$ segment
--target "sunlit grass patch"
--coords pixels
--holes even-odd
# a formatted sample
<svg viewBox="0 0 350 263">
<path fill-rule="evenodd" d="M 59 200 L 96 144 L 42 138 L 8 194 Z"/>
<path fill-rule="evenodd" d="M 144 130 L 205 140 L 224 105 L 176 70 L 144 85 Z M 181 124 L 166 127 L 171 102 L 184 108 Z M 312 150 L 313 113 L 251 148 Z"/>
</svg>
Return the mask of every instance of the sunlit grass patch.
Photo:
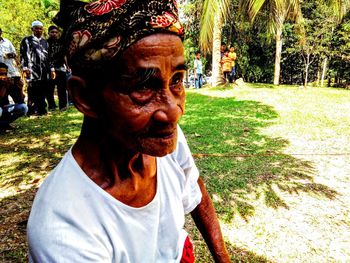
<svg viewBox="0 0 350 263">
<path fill-rule="evenodd" d="M 264 255 L 264 262 L 321 262 L 350 260 L 350 253 L 343 250 L 345 242 L 350 248 L 350 239 L 345 236 L 350 230 L 348 222 L 350 199 L 349 195 L 350 185 L 349 167 L 350 153 L 350 117 L 350 93 L 344 90 L 324 89 L 304 89 L 288 86 L 273 87 L 263 84 L 255 85 L 247 84 L 243 87 L 229 86 L 189 91 L 187 103 L 189 110 L 182 120 L 182 124 L 202 175 L 212 196 L 218 212 L 232 245 L 255 252 L 243 258 L 241 262 L 258 262 L 255 255 Z M 335 212 L 344 220 L 324 220 Z M 328 249 L 330 244 L 334 248 L 336 243 L 339 247 L 338 252 Z M 328 231 L 333 227 L 334 233 Z"/>
</svg>

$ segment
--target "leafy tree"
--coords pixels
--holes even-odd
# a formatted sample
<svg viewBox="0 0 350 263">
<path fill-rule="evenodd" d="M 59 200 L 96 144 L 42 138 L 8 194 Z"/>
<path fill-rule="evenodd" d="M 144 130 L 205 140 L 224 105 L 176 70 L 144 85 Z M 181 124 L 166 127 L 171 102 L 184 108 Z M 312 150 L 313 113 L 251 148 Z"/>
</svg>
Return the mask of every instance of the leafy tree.
<svg viewBox="0 0 350 263">
<path fill-rule="evenodd" d="M 321 2 L 317 3 L 313 1 L 305 1 L 303 7 L 303 18 L 301 24 L 303 32 L 300 36 L 299 46 L 304 63 L 304 87 L 307 87 L 308 80 L 309 70 L 311 64 L 316 61 L 320 61 L 328 55 L 330 49 L 330 45 L 333 32 L 336 26 L 337 21 L 336 17 L 333 12 L 328 6 Z"/>
<path fill-rule="evenodd" d="M 24 1 L 10 0 L 0 0 L 0 27 L 2 28 L 4 36 L 7 38 L 18 48 L 22 38 L 30 34 L 31 34 L 31 22 L 35 20 L 39 20 L 43 22 L 45 26 L 52 24 L 51 19 L 56 13 L 58 9 L 58 0 L 28 0 Z"/>
<path fill-rule="evenodd" d="M 280 69 L 282 50 L 282 39 L 283 25 L 287 19 L 299 20 L 301 16 L 301 12 L 299 2 L 298 0 L 241 0 L 241 9 L 247 12 L 249 18 L 250 18 L 252 22 L 261 10 L 267 11 L 268 17 L 267 15 L 268 28 L 269 32 L 273 34 L 275 38 L 276 43 L 275 52 L 275 59 L 274 80 L 273 82 L 276 86 L 280 81 Z"/>
<path fill-rule="evenodd" d="M 331 47 L 332 45 L 332 57 L 330 62 L 330 66 L 329 77 L 334 77 L 336 86 L 350 86 L 350 11 L 345 18 L 342 24 L 337 27 L 333 36 L 332 42 Z M 345 80 L 345 82 L 342 81 Z"/>
</svg>

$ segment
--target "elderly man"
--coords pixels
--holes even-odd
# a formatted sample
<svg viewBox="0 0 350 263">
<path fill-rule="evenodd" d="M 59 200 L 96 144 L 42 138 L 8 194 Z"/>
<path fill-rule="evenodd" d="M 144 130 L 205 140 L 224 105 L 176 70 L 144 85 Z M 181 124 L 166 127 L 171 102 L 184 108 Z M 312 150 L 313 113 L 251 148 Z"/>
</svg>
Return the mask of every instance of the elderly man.
<svg viewBox="0 0 350 263">
<path fill-rule="evenodd" d="M 16 58 L 17 56 L 16 51 L 12 43 L 7 39 L 2 37 L 2 30 L 0 27 L 0 63 L 5 63 L 8 68 L 8 74 L 7 72 L 8 82 L 7 95 L 10 95 L 13 101 L 18 104 L 24 104 L 23 84 L 20 72 L 17 65 Z M 8 104 L 7 96 L 5 96 L 6 103 Z"/>
<path fill-rule="evenodd" d="M 186 214 L 191 213 L 216 262 L 230 262 L 223 240 L 216 214 L 203 182 L 200 178 L 184 136 L 177 123 L 184 112 L 185 94 L 183 83 L 185 72 L 184 50 L 182 45 L 183 29 L 179 21 L 175 0 L 111 0 L 86 3 L 73 1 L 68 7 L 61 6 L 61 26 L 66 27 L 66 38 L 69 42 L 68 61 L 73 73 L 68 83 L 75 105 L 84 115 L 82 130 L 77 141 L 39 189 L 33 205 L 28 223 L 29 262 L 118 262 L 122 263 L 155 262 L 194 262 L 192 246 L 187 233 L 183 228 Z"/>
<path fill-rule="evenodd" d="M 42 37 L 43 33 L 43 24 L 39 21 L 34 21 L 32 24 L 32 29 L 33 35 L 25 37 L 21 42 L 20 47 L 21 59 L 23 72 L 25 73 L 28 84 L 28 104 L 29 110 L 28 114 L 30 115 L 35 114 L 42 115 L 47 114 L 45 98 L 47 92 L 49 75 L 50 71 L 49 67 L 48 50 L 48 42 Z M 49 104 L 49 108 L 55 106 Z"/>
</svg>

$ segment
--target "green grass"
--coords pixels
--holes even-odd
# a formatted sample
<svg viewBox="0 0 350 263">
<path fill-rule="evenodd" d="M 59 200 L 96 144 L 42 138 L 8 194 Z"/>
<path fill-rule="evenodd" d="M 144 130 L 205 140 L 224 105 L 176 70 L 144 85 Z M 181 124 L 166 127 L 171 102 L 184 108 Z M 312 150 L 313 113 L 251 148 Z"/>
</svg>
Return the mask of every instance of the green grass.
<svg viewBox="0 0 350 263">
<path fill-rule="evenodd" d="M 238 214 L 245 219 L 254 214 L 254 208 L 246 201 L 252 198 L 259 198 L 263 193 L 266 205 L 276 208 L 281 207 L 288 207 L 285 203 L 274 191 L 270 184 L 276 184 L 289 191 L 310 191 L 310 187 L 305 188 L 305 184 L 299 182 L 306 180 L 313 184 L 312 177 L 314 170 L 310 162 L 304 161 L 284 153 L 285 148 L 290 144 L 284 137 L 274 137 L 264 134 L 262 130 L 278 124 L 281 120 L 280 113 L 270 106 L 252 99 L 244 100 L 237 98 L 242 95 L 232 89 L 230 98 L 225 90 L 225 98 L 197 93 L 189 93 L 187 103 L 188 109 L 181 122 L 184 131 L 194 154 L 222 154 L 222 156 L 210 156 L 198 158 L 197 162 L 201 170 L 201 175 L 205 178 L 209 191 L 216 194 L 224 205 L 233 202 L 233 206 L 218 205 L 218 212 L 227 223 L 233 220 L 234 215 Z M 315 185 L 314 192 L 319 195 L 325 196 L 325 192 L 333 192 L 326 187 L 318 189 Z M 236 196 L 244 200 L 238 201 L 234 200 Z M 242 90 L 243 96 L 248 90 Z M 221 94 L 219 89 L 215 94 Z M 278 94 L 284 92 L 280 90 Z"/>
<path fill-rule="evenodd" d="M 186 113 L 180 123 L 217 210 L 230 253 L 234 262 L 341 262 L 350 261 L 350 252 L 345 248 L 350 247 L 350 241 L 346 234 L 350 232 L 350 130 L 350 92 L 345 90 L 320 88 L 303 89 L 298 87 L 257 84 L 252 86 L 247 84 L 239 87 L 233 86 L 188 90 L 187 95 Z M 25 226 L 33 196 L 38 185 L 74 142 L 79 133 L 82 116 L 72 108 L 62 113 L 56 112 L 47 117 L 19 119 L 17 123 L 18 129 L 13 132 L 0 135 L 0 241 L 0 262 L 22 262 L 26 253 Z M 198 262 L 212 262 L 207 249 L 189 217 L 187 228 L 194 241 Z"/>
</svg>

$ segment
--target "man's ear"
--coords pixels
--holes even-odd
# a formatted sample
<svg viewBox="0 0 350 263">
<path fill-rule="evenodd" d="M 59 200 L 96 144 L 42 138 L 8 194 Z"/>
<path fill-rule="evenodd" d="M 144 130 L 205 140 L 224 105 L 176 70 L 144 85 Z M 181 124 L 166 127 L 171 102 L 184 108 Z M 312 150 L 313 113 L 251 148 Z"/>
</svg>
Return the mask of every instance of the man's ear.
<svg viewBox="0 0 350 263">
<path fill-rule="evenodd" d="M 97 115 L 94 106 L 93 99 L 91 93 L 88 89 L 85 80 L 77 76 L 71 76 L 68 81 L 68 88 L 69 90 L 75 106 L 77 109 L 85 115 L 92 118 L 97 118 Z"/>
</svg>

